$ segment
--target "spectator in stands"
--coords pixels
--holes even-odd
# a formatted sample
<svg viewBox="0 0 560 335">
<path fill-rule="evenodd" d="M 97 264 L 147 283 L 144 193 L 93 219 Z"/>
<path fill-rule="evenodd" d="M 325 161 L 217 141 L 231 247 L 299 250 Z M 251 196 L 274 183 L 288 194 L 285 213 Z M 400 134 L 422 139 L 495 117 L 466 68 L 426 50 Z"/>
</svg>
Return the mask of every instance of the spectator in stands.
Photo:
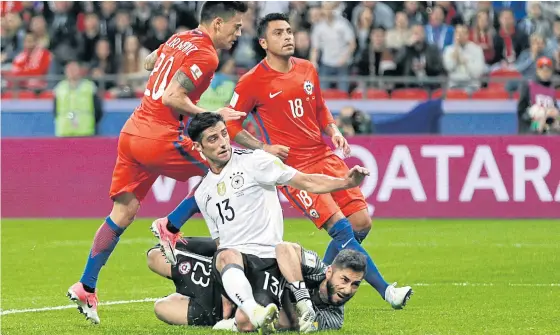
<svg viewBox="0 0 560 335">
<path fill-rule="evenodd" d="M 97 86 L 103 89 L 109 89 L 115 86 L 114 80 L 105 78 L 106 75 L 113 75 L 117 73 L 117 70 L 114 57 L 111 53 L 111 47 L 110 42 L 106 39 L 100 39 L 96 45 L 95 51 L 95 55 L 90 67 L 90 74 L 92 78 L 96 79 Z"/>
<path fill-rule="evenodd" d="M 537 60 L 536 74 L 535 79 L 528 82 L 523 82 L 520 88 L 520 96 L 517 109 L 518 117 L 518 132 L 522 134 L 535 132 L 540 133 L 551 131 L 560 132 L 560 125 L 558 115 L 558 105 L 555 96 L 555 91 L 551 81 L 553 70 L 553 63 L 550 58 L 542 57 Z M 542 114 L 538 113 L 540 106 Z"/>
<path fill-rule="evenodd" d="M 355 29 L 357 40 L 357 46 L 356 53 L 359 54 L 364 51 L 368 51 L 370 40 L 370 34 L 372 30 L 373 26 L 373 13 L 370 7 L 364 7 L 359 15 L 358 20 L 355 25 Z"/>
<path fill-rule="evenodd" d="M 522 52 L 515 63 L 515 69 L 519 72 L 526 78 L 534 78 L 536 71 L 536 60 L 544 56 L 554 60 L 554 56 L 551 51 L 546 48 L 545 42 L 543 36 L 536 33 L 530 36 L 530 47 Z M 511 86 L 512 90 L 516 90 L 518 86 Z"/>
<path fill-rule="evenodd" d="M 495 51 L 497 49 L 501 50 L 503 48 L 499 44 L 500 41 L 497 37 L 494 27 L 490 25 L 488 12 L 484 11 L 479 11 L 476 15 L 470 34 L 470 40 L 482 48 L 484 55 L 485 62 L 488 66 L 501 61 L 501 55 Z"/>
<path fill-rule="evenodd" d="M 227 106 L 231 98 L 232 98 L 236 82 L 234 79 L 236 68 L 235 60 L 231 57 L 226 57 L 219 62 L 218 70 L 213 78 L 210 86 L 201 97 L 198 106 L 207 110 L 216 110 L 224 106 Z"/>
<path fill-rule="evenodd" d="M 138 36 L 141 36 L 141 42 L 144 42 L 142 37 L 147 35 L 147 34 L 150 29 L 150 21 L 152 14 L 150 7 L 148 2 L 138 1 L 134 3 L 135 8 L 132 13 L 132 18 L 134 31 L 136 32 Z"/>
<path fill-rule="evenodd" d="M 405 84 L 406 87 L 425 87 L 436 88 L 440 84 L 429 84 L 422 81 L 428 77 L 436 77 L 444 74 L 441 54 L 436 46 L 428 44 L 425 39 L 425 33 L 424 26 L 420 25 L 415 25 L 411 28 L 412 32 L 410 39 L 405 47 L 400 50 L 396 57 L 398 72 L 403 76 L 417 77 L 416 81 Z"/>
<path fill-rule="evenodd" d="M 560 55 L 560 16 L 557 16 L 553 24 L 553 36 L 551 37 L 547 40 L 547 48 L 553 51 L 556 55 Z M 560 63 L 560 59 L 556 59 L 556 63 Z"/>
<path fill-rule="evenodd" d="M 163 45 L 171 35 L 171 33 L 168 28 L 168 21 L 166 17 L 160 14 L 157 14 L 152 18 L 151 23 L 152 28 L 148 31 L 146 39 L 142 45 L 150 51 L 156 50 L 162 43 Z"/>
<path fill-rule="evenodd" d="M 510 11 L 513 15 L 514 20 L 517 22 L 524 18 L 526 15 L 526 11 L 527 1 L 488 1 L 492 4 L 494 11 L 499 12 L 506 10 Z"/>
<path fill-rule="evenodd" d="M 294 36 L 295 49 L 294 56 L 300 58 L 309 59 L 311 47 L 311 42 L 310 37 L 308 31 L 304 30 L 300 30 L 295 33 Z"/>
<path fill-rule="evenodd" d="M 149 54 L 149 51 L 142 47 L 137 36 L 131 35 L 125 38 L 123 54 L 120 59 L 119 74 L 119 89 L 132 93 L 137 92 L 143 92 L 145 85 L 145 80 L 147 73 L 144 67 L 144 61 Z"/>
<path fill-rule="evenodd" d="M 24 40 L 23 51 L 14 58 L 12 65 L 12 75 L 17 77 L 38 76 L 45 76 L 48 72 L 51 61 L 51 53 L 46 49 L 38 45 L 36 37 L 31 33 L 27 33 Z M 39 91 L 46 88 L 46 83 L 43 79 L 33 78 L 17 81 L 19 87 L 31 90 Z"/>
<path fill-rule="evenodd" d="M 387 32 L 386 37 L 386 44 L 388 48 L 398 50 L 405 46 L 410 39 L 411 35 L 411 31 L 409 28 L 409 24 L 407 15 L 403 12 L 397 12 L 395 16 L 395 28 Z"/>
<path fill-rule="evenodd" d="M 259 51 L 261 50 L 258 41 L 254 23 L 255 19 L 253 9 L 249 8 L 244 16 L 244 21 L 246 23 L 243 28 L 243 34 L 238 38 L 236 43 L 230 52 L 232 53 L 235 62 L 238 67 L 246 69 L 250 69 L 259 61 L 265 57 L 265 53 Z"/>
<path fill-rule="evenodd" d="M 1 33 L 1 40 L 0 44 L 1 48 L 1 64 L 11 63 L 15 56 L 20 53 L 23 47 L 25 34 L 25 30 L 23 29 L 21 19 L 18 14 L 13 13 L 9 13 L 0 21 L 1 27 L 0 31 Z"/>
<path fill-rule="evenodd" d="M 101 38 L 99 20 L 97 14 L 93 13 L 87 13 L 84 19 L 84 30 L 81 34 L 80 43 L 81 45 L 78 59 L 84 63 L 89 63 L 93 60 L 95 53 L 95 48 L 98 42 Z"/>
<path fill-rule="evenodd" d="M 316 24 L 313 29 L 311 37 L 312 45 L 310 59 L 315 65 L 319 64 L 319 73 L 321 76 L 338 77 L 338 89 L 348 92 L 349 84 L 349 67 L 353 59 L 354 52 L 356 48 L 356 42 L 354 32 L 350 22 L 344 18 L 335 14 L 333 10 L 337 6 L 337 2 L 323 2 L 324 19 Z M 326 88 L 330 86 L 330 82 L 322 81 L 322 86 Z M 322 58 L 319 61 L 319 52 Z"/>
<path fill-rule="evenodd" d="M 175 31 L 181 26 L 185 27 L 188 29 L 195 29 L 198 25 L 198 21 L 191 11 L 185 10 L 184 6 L 175 2 L 169 1 L 161 1 L 160 4 L 160 10 L 161 14 L 167 17 L 169 22 L 169 31 Z"/>
<path fill-rule="evenodd" d="M 96 128 L 98 123 L 102 117 L 102 105 L 100 100 L 96 93 L 96 85 L 91 81 L 81 77 L 81 70 L 77 62 L 69 62 L 65 68 L 66 79 L 58 83 L 54 89 L 54 107 L 53 107 L 55 126 L 55 135 L 59 137 L 84 136 L 92 136 L 96 134 Z"/>
<path fill-rule="evenodd" d="M 446 47 L 453 44 L 454 28 L 444 23 L 444 12 L 441 6 L 435 6 L 432 10 L 429 20 L 429 24 L 425 26 L 426 32 L 426 37 L 429 44 L 436 45 L 441 52 Z"/>
<path fill-rule="evenodd" d="M 460 15 L 455 8 L 453 3 L 450 1 L 436 1 L 436 5 L 441 7 L 443 9 L 444 13 L 444 23 L 452 27 L 458 24 L 463 24 L 463 19 Z"/>
<path fill-rule="evenodd" d="M 428 17 L 425 11 L 419 8 L 419 1 L 405 1 L 404 6 L 404 13 L 407 15 L 410 25 L 414 25 L 416 24 L 424 26 L 428 21 Z"/>
<path fill-rule="evenodd" d="M 507 66 L 513 64 L 522 51 L 529 47 L 527 35 L 522 31 L 515 28 L 515 24 L 514 15 L 512 11 L 508 9 L 503 9 L 499 16 L 500 28 L 498 36 L 499 40 L 499 44 L 503 46 L 501 50 L 496 47 L 496 51 L 501 55 L 502 62 L 502 66 Z"/>
<path fill-rule="evenodd" d="M 131 21 L 130 16 L 128 12 L 124 10 L 118 10 L 115 16 L 114 23 L 114 27 L 113 34 L 108 37 L 111 43 L 112 47 L 112 52 L 115 57 L 120 58 L 123 54 L 123 50 L 126 38 L 135 34 L 131 26 Z"/>
<path fill-rule="evenodd" d="M 117 2 L 113 1 L 102 1 L 100 5 L 99 19 L 100 25 L 100 31 L 102 36 L 108 37 L 112 35 L 114 31 L 115 26 L 114 25 L 114 19 L 116 15 L 117 9 Z"/>
<path fill-rule="evenodd" d="M 455 7 L 460 14 L 462 18 L 464 23 L 471 26 L 474 25 L 476 15 L 479 11 L 484 9 L 488 12 L 486 8 L 481 7 L 488 3 L 487 7 L 492 8 L 490 3 L 487 1 L 462 1 L 460 2 L 455 2 Z M 488 17 L 491 17 L 490 12 Z"/>
<path fill-rule="evenodd" d="M 323 19 L 323 12 L 321 8 L 316 6 L 314 6 L 309 8 L 307 15 L 307 23 L 308 21 L 311 29 Z"/>
<path fill-rule="evenodd" d="M 289 16 L 291 26 L 294 31 L 309 30 L 311 29 L 311 24 L 309 23 L 307 18 L 309 9 L 307 5 L 307 2 L 303 1 L 294 1 L 290 4 L 291 6 Z M 260 16 L 262 17 L 262 12 Z"/>
<path fill-rule="evenodd" d="M 548 20 L 552 22 L 553 21 L 557 19 L 557 17 L 560 17 L 560 1 L 547 1 L 545 2 L 540 2 L 541 7 L 543 16 Z M 529 2 L 528 5 L 529 6 L 531 2 Z"/>
<path fill-rule="evenodd" d="M 541 4 L 538 2 L 530 2 L 528 5 L 528 12 L 526 17 L 519 22 L 518 28 L 523 31 L 529 36 L 535 33 L 537 33 L 545 38 L 545 39 L 551 37 L 552 33 L 551 23 L 545 18 L 543 17 Z"/>
<path fill-rule="evenodd" d="M 52 51 L 56 64 L 64 65 L 69 61 L 74 60 L 78 58 L 78 51 L 80 44 L 76 23 L 76 16 L 71 13 L 73 3 L 69 2 L 55 1 L 53 8 L 54 12 L 50 23 L 49 21 L 51 42 L 50 49 Z M 57 73 L 63 73 L 61 68 L 54 71 Z"/>
<path fill-rule="evenodd" d="M 373 29 L 370 36 L 371 42 L 369 47 L 360 54 L 357 61 L 358 74 L 364 76 L 369 76 L 380 77 L 395 74 L 396 66 L 394 59 L 393 51 L 386 46 L 386 41 L 385 30 L 381 27 Z"/>
<path fill-rule="evenodd" d="M 461 88 L 471 93 L 481 87 L 481 78 L 486 68 L 484 58 L 483 49 L 478 45 L 469 41 L 469 35 L 468 28 L 464 25 L 457 25 L 455 31 L 455 43 L 444 50 L 443 61 L 444 65 L 449 77 L 449 88 Z"/>
<path fill-rule="evenodd" d="M 342 108 L 339 114 L 336 119 L 336 124 L 339 129 L 343 135 L 347 137 L 356 135 L 371 134 L 373 131 L 373 126 L 370 117 L 366 114 L 350 106 Z"/>
<path fill-rule="evenodd" d="M 30 25 L 30 30 L 36 38 L 38 46 L 48 49 L 50 44 L 50 39 L 49 34 L 47 29 L 47 25 L 46 21 L 44 17 L 40 15 L 31 18 Z"/>
<path fill-rule="evenodd" d="M 393 28 L 395 19 L 394 14 L 391 8 L 386 4 L 382 2 L 376 1 L 363 1 L 360 5 L 356 6 L 352 12 L 352 23 L 357 26 L 360 16 L 364 8 L 369 8 L 373 15 L 376 27 L 382 27 L 387 30 Z"/>
</svg>

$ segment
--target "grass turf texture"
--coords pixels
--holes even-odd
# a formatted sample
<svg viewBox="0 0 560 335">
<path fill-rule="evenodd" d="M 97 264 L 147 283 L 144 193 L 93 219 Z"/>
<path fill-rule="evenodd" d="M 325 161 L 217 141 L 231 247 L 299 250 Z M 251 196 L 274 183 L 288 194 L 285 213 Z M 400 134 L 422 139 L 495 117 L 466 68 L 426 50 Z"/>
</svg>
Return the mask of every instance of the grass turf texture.
<svg viewBox="0 0 560 335">
<path fill-rule="evenodd" d="M 398 280 L 400 285 L 412 285 L 416 293 L 402 311 L 393 311 L 369 285 L 362 286 L 353 300 L 347 305 L 345 324 L 342 331 L 333 334 L 549 334 L 559 333 L 558 319 L 560 288 L 560 221 L 495 221 L 437 220 L 415 221 L 377 220 L 371 233 L 364 244 L 388 281 Z M 2 311 L 69 305 L 65 293 L 68 287 L 79 279 L 95 232 L 102 220 L 7 220 L 2 220 L 2 284 Z M 153 302 L 100 306 L 101 325 L 91 325 L 74 309 L 1 315 L 1 334 L 210 334 L 211 329 L 174 327 L 163 324 L 153 315 Z M 101 302 L 163 297 L 175 289 L 171 282 L 157 276 L 146 267 L 145 251 L 156 242 L 148 230 L 150 220 L 138 220 L 122 237 L 116 250 L 101 273 L 99 284 Z M 328 242 L 327 233 L 317 231 L 307 220 L 286 220 L 285 240 L 298 242 L 322 255 Z M 188 223 L 184 228 L 185 235 L 208 235 L 204 222 L 197 220 Z"/>
</svg>

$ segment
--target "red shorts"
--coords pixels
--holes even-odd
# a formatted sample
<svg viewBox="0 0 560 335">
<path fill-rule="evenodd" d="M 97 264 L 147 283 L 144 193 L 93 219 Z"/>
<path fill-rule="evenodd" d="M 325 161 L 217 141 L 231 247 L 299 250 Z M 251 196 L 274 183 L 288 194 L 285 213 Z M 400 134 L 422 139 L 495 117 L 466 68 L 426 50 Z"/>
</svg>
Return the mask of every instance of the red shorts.
<svg viewBox="0 0 560 335">
<path fill-rule="evenodd" d="M 367 208 L 367 204 L 363 195 L 359 187 L 335 192 L 328 194 L 314 194 L 298 190 L 288 186 L 284 186 L 280 188 L 282 192 L 293 206 L 303 212 L 309 218 L 313 221 L 317 228 L 321 228 L 329 218 L 339 211 L 340 211 L 347 217 L 359 211 Z M 334 154 L 331 155 L 311 165 L 297 170 L 310 174 L 316 173 L 323 174 L 335 177 L 345 177 L 349 170 L 343 160 Z"/>
<path fill-rule="evenodd" d="M 206 164 L 197 151 L 192 149 L 192 141 L 188 138 L 181 141 L 172 142 L 150 139 L 136 136 L 121 132 L 118 143 L 118 154 L 116 164 L 113 172 L 110 193 L 112 199 L 123 193 L 134 193 L 138 200 L 143 200 L 158 176 L 163 175 L 179 181 L 186 181 L 191 177 L 204 175 L 207 170 Z"/>
</svg>

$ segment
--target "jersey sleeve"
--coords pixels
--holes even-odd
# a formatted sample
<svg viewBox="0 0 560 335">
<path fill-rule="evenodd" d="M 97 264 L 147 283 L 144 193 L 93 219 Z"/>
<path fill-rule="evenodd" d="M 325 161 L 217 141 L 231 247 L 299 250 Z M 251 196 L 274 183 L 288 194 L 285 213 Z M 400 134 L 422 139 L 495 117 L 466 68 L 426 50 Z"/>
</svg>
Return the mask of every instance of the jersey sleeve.
<svg viewBox="0 0 560 335">
<path fill-rule="evenodd" d="M 330 124 L 335 123 L 334 119 L 328 107 L 327 107 L 321 91 L 319 75 L 315 69 L 313 69 L 315 80 L 316 85 L 315 89 L 317 93 L 316 95 L 317 99 L 317 120 L 320 126 L 320 129 L 323 130 Z"/>
<path fill-rule="evenodd" d="M 284 185 L 292 179 L 297 172 L 294 168 L 286 165 L 278 158 L 262 150 L 256 150 L 249 156 L 247 156 L 247 160 L 246 167 L 248 171 L 251 171 L 256 181 L 261 184 L 273 186 Z"/>
<path fill-rule="evenodd" d="M 318 328 L 320 331 L 325 330 L 338 330 L 342 328 L 344 320 L 344 306 L 330 306 L 329 308 L 317 311 L 316 321 L 318 324 Z"/>
<path fill-rule="evenodd" d="M 199 209 L 208 228 L 212 239 L 215 240 L 219 238 L 219 233 L 218 224 L 212 219 L 207 210 L 208 201 L 205 200 L 209 197 L 209 195 L 205 195 L 197 190 L 195 193 L 195 199 Z"/>
<path fill-rule="evenodd" d="M 227 122 L 227 126 L 229 135 L 231 139 L 234 139 L 237 134 L 243 130 L 243 123 L 246 118 L 249 114 L 255 108 L 256 102 L 254 92 L 251 92 L 251 88 L 250 86 L 248 76 L 240 80 L 237 84 L 234 90 L 231 100 L 229 104 L 229 108 L 242 112 L 243 112 L 247 115 L 240 119 Z"/>
<path fill-rule="evenodd" d="M 209 76 L 213 76 L 218 65 L 216 60 L 216 56 L 210 52 L 204 49 L 193 52 L 187 57 L 185 57 L 179 70 L 186 74 L 189 79 L 191 80 L 195 87 L 197 87 Z"/>
<path fill-rule="evenodd" d="M 325 275 L 326 269 L 327 267 L 319 257 L 317 253 L 311 250 L 308 250 L 302 247 L 301 248 L 301 256 L 302 262 L 301 267 L 303 276 L 305 281 L 322 281 Z"/>
</svg>

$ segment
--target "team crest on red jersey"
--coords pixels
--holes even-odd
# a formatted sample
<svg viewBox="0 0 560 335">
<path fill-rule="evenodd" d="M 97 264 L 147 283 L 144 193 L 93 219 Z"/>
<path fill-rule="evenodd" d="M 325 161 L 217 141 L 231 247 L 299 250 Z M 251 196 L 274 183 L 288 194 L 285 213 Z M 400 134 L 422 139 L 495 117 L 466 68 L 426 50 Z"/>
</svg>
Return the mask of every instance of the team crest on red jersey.
<svg viewBox="0 0 560 335">
<path fill-rule="evenodd" d="M 304 90 L 308 95 L 312 95 L 314 86 L 313 85 L 310 81 L 308 81 L 308 80 L 304 82 L 304 87 L 303 85 Z"/>
</svg>

